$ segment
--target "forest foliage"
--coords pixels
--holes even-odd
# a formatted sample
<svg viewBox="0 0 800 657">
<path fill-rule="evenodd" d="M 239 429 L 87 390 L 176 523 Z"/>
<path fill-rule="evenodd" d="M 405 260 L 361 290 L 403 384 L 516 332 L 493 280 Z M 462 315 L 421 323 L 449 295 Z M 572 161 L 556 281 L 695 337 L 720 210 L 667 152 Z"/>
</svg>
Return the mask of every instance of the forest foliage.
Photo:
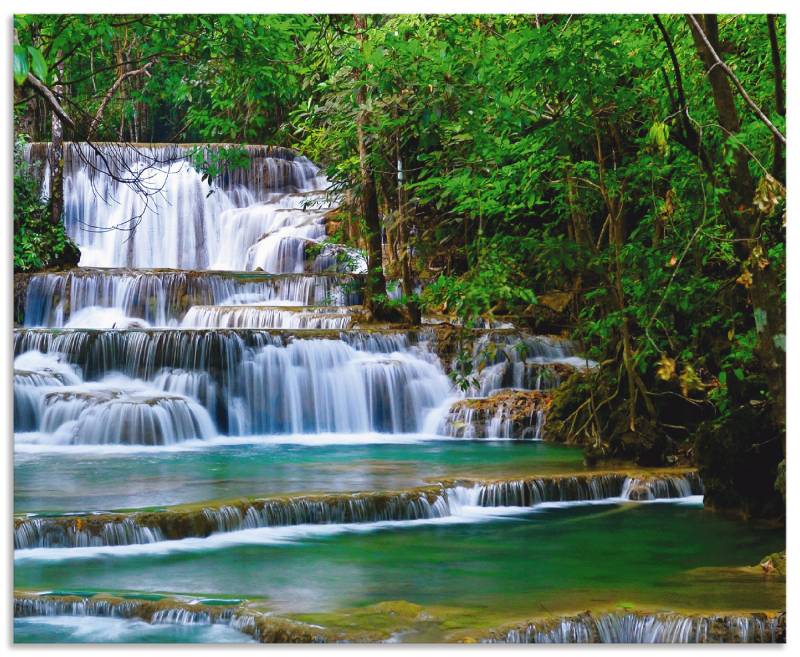
<svg viewBox="0 0 800 657">
<path fill-rule="evenodd" d="M 783 16 L 563 15 L 239 16 L 19 16 L 15 18 L 16 129 L 36 140 L 49 139 L 52 109 L 29 77 L 54 90 L 74 123 L 66 137 L 78 140 L 268 143 L 294 147 L 326 167 L 329 178 L 349 202 L 342 208 L 343 235 L 368 251 L 370 262 L 369 300 L 378 315 L 397 307 L 455 314 L 469 326 L 499 316 L 525 317 L 535 313 L 541 294 L 562 292 L 575 337 L 601 366 L 590 375 L 576 378 L 556 401 L 551 426 L 562 438 L 587 444 L 593 457 L 624 456 L 659 464 L 684 451 L 704 468 L 712 502 L 722 506 L 774 507 L 773 483 L 784 455 L 785 309 L 785 21 Z M 400 302 L 388 300 L 385 278 L 402 282 Z"/>
</svg>

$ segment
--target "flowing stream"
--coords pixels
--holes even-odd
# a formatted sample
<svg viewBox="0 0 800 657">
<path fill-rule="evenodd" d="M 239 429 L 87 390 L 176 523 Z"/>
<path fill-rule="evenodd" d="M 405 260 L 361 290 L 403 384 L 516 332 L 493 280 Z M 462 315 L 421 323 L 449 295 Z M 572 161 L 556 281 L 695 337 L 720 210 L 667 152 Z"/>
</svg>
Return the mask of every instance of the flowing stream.
<svg viewBox="0 0 800 657">
<path fill-rule="evenodd" d="M 626 465 L 611 473 L 585 467 L 580 449 L 542 442 L 549 392 L 573 372 L 594 366 L 566 339 L 503 328 L 472 331 L 464 347 L 476 373 L 464 390 L 451 379 L 459 355 L 434 323 L 410 330 L 363 325 L 360 288 L 365 254 L 327 241 L 326 221 L 339 202 L 319 168 L 290 150 L 249 145 L 244 168 L 224 167 L 211 188 L 193 163 L 221 148 L 162 145 L 69 145 L 65 148 L 65 226 L 82 251 L 78 269 L 17 276 L 14 346 L 15 544 L 15 640 L 37 642 L 278 640 L 268 614 L 282 614 L 304 640 L 348 639 L 319 629 L 340 612 L 398 601 L 465 614 L 481 641 L 606 641 L 781 640 L 776 613 L 783 608 L 784 583 L 734 573 L 782 544 L 780 534 L 702 512 L 702 482 L 693 470 L 651 471 Z M 461 640 L 416 621 L 369 640 Z M 48 194 L 47 144 L 31 144 L 27 153 Z M 563 617 L 561 629 L 522 622 L 543 615 Z M 727 615 L 719 622 L 695 615 L 708 611 Z M 622 604 L 636 607 L 631 618 L 616 614 Z M 599 616 L 573 616 L 590 606 Z M 222 599 L 197 602 L 197 592 Z"/>
</svg>

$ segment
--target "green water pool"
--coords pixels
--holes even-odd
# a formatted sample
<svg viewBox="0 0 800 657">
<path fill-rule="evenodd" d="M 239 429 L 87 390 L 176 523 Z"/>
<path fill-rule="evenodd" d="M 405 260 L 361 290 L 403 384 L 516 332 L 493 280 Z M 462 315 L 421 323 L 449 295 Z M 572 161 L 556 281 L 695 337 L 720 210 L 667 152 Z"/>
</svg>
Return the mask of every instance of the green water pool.
<svg viewBox="0 0 800 657">
<path fill-rule="evenodd" d="M 69 512 L 162 506 L 264 494 L 385 490 L 403 489 L 450 477 L 503 478 L 533 474 L 554 474 L 583 470 L 581 450 L 552 444 L 527 441 L 474 441 L 436 440 L 401 443 L 382 443 L 378 437 L 364 444 L 302 444 L 282 443 L 221 444 L 172 450 L 116 450 L 96 451 L 70 450 L 15 453 L 14 512 Z"/>
<path fill-rule="evenodd" d="M 751 525 L 707 512 L 695 503 L 613 503 L 542 508 L 503 517 L 399 525 L 347 526 L 265 529 L 208 539 L 113 550 L 92 556 L 92 550 L 50 550 L 23 555 L 15 561 L 15 588 L 25 590 L 167 591 L 262 598 L 270 608 L 282 613 L 315 614 L 391 600 L 404 600 L 425 606 L 442 605 L 467 609 L 488 620 L 511 619 L 588 609 L 604 609 L 627 605 L 655 610 L 776 610 L 784 607 L 785 586 L 782 580 L 727 569 L 757 562 L 764 554 L 784 548 L 783 531 Z"/>
</svg>

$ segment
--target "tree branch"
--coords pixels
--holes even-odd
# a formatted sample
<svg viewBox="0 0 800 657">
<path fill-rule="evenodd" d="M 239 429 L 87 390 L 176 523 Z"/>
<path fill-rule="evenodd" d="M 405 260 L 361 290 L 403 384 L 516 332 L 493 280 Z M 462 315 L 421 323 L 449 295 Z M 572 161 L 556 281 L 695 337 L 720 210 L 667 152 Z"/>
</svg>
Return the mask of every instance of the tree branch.
<svg viewBox="0 0 800 657">
<path fill-rule="evenodd" d="M 150 76 L 148 68 L 151 67 L 153 62 L 151 61 L 144 65 L 142 68 L 125 72 L 114 82 L 105 95 L 90 125 L 86 139 L 86 141 L 92 141 L 95 132 L 102 118 L 106 106 L 120 86 L 126 79 L 140 75 L 145 75 Z"/>
<path fill-rule="evenodd" d="M 697 34 L 703 42 L 709 53 L 715 62 L 715 65 L 720 67 L 732 81 L 740 94 L 748 105 L 758 117 L 770 130 L 777 139 L 786 145 L 786 138 L 770 120 L 749 96 L 739 80 L 730 68 L 720 57 L 709 40 L 705 32 L 693 14 L 687 14 L 688 19 L 694 28 Z"/>
<path fill-rule="evenodd" d="M 25 81 L 35 89 L 38 94 L 44 98 L 47 103 L 63 123 L 67 125 L 72 129 L 76 128 L 74 122 L 61 105 L 59 101 L 50 89 L 30 72 Z"/>
</svg>

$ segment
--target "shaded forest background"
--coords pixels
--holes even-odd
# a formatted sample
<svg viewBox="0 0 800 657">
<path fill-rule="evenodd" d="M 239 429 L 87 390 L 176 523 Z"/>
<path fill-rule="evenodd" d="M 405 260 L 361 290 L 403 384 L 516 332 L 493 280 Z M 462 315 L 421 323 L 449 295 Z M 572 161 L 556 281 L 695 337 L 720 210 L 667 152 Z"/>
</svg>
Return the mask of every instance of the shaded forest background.
<svg viewBox="0 0 800 657">
<path fill-rule="evenodd" d="M 568 331 L 601 366 L 573 377 L 557 392 L 546 425 L 550 438 L 584 445 L 588 460 L 623 458 L 650 465 L 690 461 L 700 466 L 710 506 L 763 516 L 783 516 L 785 445 L 785 17 L 759 15 L 291 16 L 181 15 L 113 16 L 42 15 L 15 17 L 15 269 L 19 271 L 74 265 L 78 253 L 62 231 L 60 187 L 62 141 L 225 143 L 219 161 L 198 161 L 211 180 L 242 157 L 239 143 L 265 143 L 295 148 L 323 166 L 346 202 L 330 222 L 333 240 L 357 245 L 368 253 L 367 306 L 374 318 L 418 323 L 420 311 L 450 313 L 468 327 L 502 316 L 541 331 L 555 325 Z M 22 143 L 51 140 L 55 143 L 50 200 L 44 202 L 22 156 Z M 388 295 L 387 286 L 400 285 L 399 300 Z"/>
</svg>

